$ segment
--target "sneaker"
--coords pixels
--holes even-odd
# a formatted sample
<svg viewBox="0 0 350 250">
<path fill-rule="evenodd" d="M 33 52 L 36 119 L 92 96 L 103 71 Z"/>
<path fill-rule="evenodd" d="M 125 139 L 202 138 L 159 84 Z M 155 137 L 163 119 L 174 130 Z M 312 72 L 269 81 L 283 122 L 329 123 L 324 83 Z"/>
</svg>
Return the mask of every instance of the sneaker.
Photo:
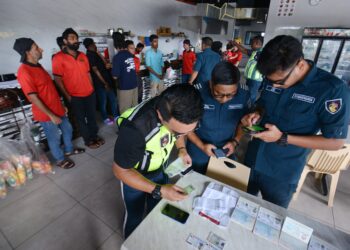
<svg viewBox="0 0 350 250">
<path fill-rule="evenodd" d="M 113 120 L 111 120 L 108 118 L 104 120 L 104 124 L 109 125 L 113 125 L 114 124 Z"/>
</svg>

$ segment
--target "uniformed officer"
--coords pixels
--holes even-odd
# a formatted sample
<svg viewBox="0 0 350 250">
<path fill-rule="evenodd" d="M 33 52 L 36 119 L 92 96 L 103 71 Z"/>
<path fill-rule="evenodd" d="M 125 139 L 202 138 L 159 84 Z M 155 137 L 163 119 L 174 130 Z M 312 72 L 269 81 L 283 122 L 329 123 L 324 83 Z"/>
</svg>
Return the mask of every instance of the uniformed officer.
<svg viewBox="0 0 350 250">
<path fill-rule="evenodd" d="M 147 205 L 147 213 L 152 210 L 159 200 L 162 198 L 173 201 L 179 201 L 187 197 L 182 188 L 175 185 L 166 184 L 167 179 L 162 169 L 167 166 L 169 156 L 175 142 L 178 149 L 186 147 L 183 141 L 176 142 L 177 138 L 181 137 L 196 128 L 197 124 L 203 113 L 203 107 L 199 92 L 193 86 L 187 85 L 173 85 L 164 91 L 161 95 L 139 105 L 124 112 L 117 121 L 120 126 L 119 135 L 115 143 L 113 172 L 117 178 L 121 180 L 123 200 L 124 200 L 126 211 L 124 222 L 124 235 L 126 239 L 142 220 L 145 213 L 145 205 Z M 185 151 L 179 150 L 179 156 L 182 157 L 186 165 L 191 164 L 191 159 Z"/>
<path fill-rule="evenodd" d="M 237 42 L 233 40 L 233 44 L 236 45 L 239 50 L 243 53 L 249 56 L 248 62 L 247 63 L 245 69 L 244 75 L 246 79 L 246 84 L 248 87 L 250 95 L 250 99 L 253 104 L 256 101 L 261 84 L 262 80 L 262 76 L 258 69 L 257 68 L 257 61 L 262 50 L 263 42 L 263 37 L 261 36 L 256 36 L 251 39 L 251 50 L 249 50 L 245 48 Z"/>
<path fill-rule="evenodd" d="M 188 134 L 187 148 L 188 152 L 192 159 L 192 166 L 194 170 L 205 175 L 210 156 L 215 156 L 212 150 L 220 147 L 226 151 L 226 155 L 232 157 L 236 147 L 239 145 L 239 141 L 242 135 L 242 131 L 239 126 L 240 120 L 247 111 L 248 106 L 249 94 L 246 90 L 241 89 L 239 86 L 240 73 L 237 67 L 230 63 L 225 61 L 217 64 L 214 68 L 212 72 L 211 80 L 209 84 L 205 84 L 199 89 L 204 103 L 204 114 L 199 124 L 199 128 Z"/>
<path fill-rule="evenodd" d="M 264 199 L 281 206 L 287 208 L 292 196 L 295 191 L 308 154 L 311 149 L 337 150 L 341 148 L 347 135 L 350 109 L 349 103 L 350 99 L 349 89 L 345 83 L 330 73 L 316 67 L 314 63 L 303 58 L 302 45 L 297 39 L 291 36 L 282 35 L 276 37 L 267 43 L 259 57 L 257 66 L 259 71 L 265 76 L 263 84 L 264 88 L 261 96 L 257 103 L 256 111 L 243 117 L 242 124 L 249 126 L 261 120 L 260 124 L 268 130 L 255 135 L 248 147 L 245 162 L 252 169 L 247 192 L 257 195 L 260 190 Z M 317 134 L 320 130 L 321 134 Z"/>
</svg>

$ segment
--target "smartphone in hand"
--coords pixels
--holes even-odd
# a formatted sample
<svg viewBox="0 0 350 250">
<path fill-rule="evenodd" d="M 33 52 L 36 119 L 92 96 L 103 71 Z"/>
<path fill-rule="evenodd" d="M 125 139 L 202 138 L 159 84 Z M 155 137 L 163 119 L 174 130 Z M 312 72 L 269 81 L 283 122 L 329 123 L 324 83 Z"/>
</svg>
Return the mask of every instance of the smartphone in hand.
<svg viewBox="0 0 350 250">
<path fill-rule="evenodd" d="M 262 132 L 266 130 L 266 128 L 259 125 L 251 125 L 253 126 L 246 127 L 242 127 L 242 130 L 246 133 L 251 135 L 256 134 Z"/>
<path fill-rule="evenodd" d="M 221 158 L 225 158 L 226 156 L 226 154 L 223 149 L 212 149 L 213 152 L 218 159 Z"/>
</svg>

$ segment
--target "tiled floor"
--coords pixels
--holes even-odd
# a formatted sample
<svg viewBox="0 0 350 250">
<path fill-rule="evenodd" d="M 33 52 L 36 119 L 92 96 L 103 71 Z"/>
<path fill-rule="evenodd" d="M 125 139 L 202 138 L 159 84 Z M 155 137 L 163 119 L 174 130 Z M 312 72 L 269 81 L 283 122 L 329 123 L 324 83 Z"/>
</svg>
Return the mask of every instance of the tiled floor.
<svg viewBox="0 0 350 250">
<path fill-rule="evenodd" d="M 55 174 L 49 175 L 36 175 L 34 180 L 28 182 L 25 187 L 18 190 L 10 190 L 8 197 L 0 201 L 0 249 L 31 249 L 35 250 L 68 249 L 102 249 L 106 250 L 119 249 L 122 243 L 122 224 L 124 209 L 121 197 L 119 181 L 115 179 L 112 172 L 113 148 L 116 137 L 115 127 L 101 126 L 100 135 L 106 139 L 106 144 L 95 150 L 87 149 L 85 154 L 72 157 L 75 161 L 77 166 L 69 170 L 55 169 Z M 344 171 L 341 176 L 333 208 L 328 208 L 326 204 L 326 198 L 320 195 L 314 185 L 310 175 L 307 180 L 298 200 L 292 203 L 290 207 L 315 219 L 344 231 L 350 234 L 350 218 L 348 214 L 350 207 L 350 171 Z M 78 139 L 75 144 L 82 145 L 82 140 Z"/>
</svg>

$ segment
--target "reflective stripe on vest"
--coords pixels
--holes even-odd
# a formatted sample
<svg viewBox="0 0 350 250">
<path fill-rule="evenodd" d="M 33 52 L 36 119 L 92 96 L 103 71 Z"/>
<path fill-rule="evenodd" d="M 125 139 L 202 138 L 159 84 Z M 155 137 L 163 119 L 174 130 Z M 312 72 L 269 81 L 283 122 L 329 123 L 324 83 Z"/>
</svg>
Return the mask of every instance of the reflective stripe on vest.
<svg viewBox="0 0 350 250">
<path fill-rule="evenodd" d="M 258 81 L 262 81 L 262 77 L 261 73 L 257 70 L 256 65 L 257 67 L 257 62 L 256 58 L 255 58 L 258 51 L 253 51 L 246 65 L 244 75 L 246 79 L 250 79 Z"/>
<path fill-rule="evenodd" d="M 159 123 L 158 123 L 156 127 L 151 130 L 145 137 L 146 146 L 144 155 L 142 161 L 138 162 L 134 167 L 136 169 L 142 172 L 151 172 L 159 169 L 168 159 L 171 151 L 174 145 L 176 140 L 174 136 L 170 133 L 166 127 Z M 129 109 L 124 112 L 118 119 L 118 125 L 120 126 L 123 120 L 123 119 L 128 119 L 131 123 L 138 111 L 142 108 L 145 103 L 142 103 L 137 106 Z M 162 142 L 167 145 L 162 146 Z"/>
</svg>

